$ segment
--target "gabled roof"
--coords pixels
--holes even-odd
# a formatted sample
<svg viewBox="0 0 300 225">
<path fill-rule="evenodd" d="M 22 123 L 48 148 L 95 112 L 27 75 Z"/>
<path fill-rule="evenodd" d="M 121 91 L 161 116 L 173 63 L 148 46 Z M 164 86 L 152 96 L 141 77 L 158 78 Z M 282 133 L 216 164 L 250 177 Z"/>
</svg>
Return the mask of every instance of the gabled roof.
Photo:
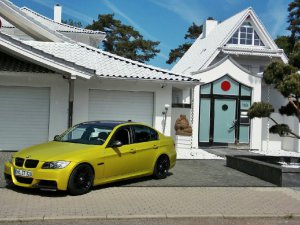
<svg viewBox="0 0 300 225">
<path fill-rule="evenodd" d="M 39 65 L 56 71 L 61 71 L 65 73 L 89 79 L 89 78 L 94 77 L 134 80 L 160 81 L 165 82 L 177 82 L 198 83 L 198 80 L 155 67 L 121 57 L 84 44 L 72 42 L 49 42 L 27 41 L 21 41 L 0 32 L 0 51 L 2 48 L 5 52 L 20 56 L 22 58 L 26 59 Z"/>
<path fill-rule="evenodd" d="M 98 43 L 105 38 L 105 32 L 100 31 L 96 31 L 80 28 L 57 22 L 42 15 L 26 7 L 19 8 L 10 2 L 6 0 L 2 0 L 0 3 L 0 7 L 3 9 L 0 9 L 0 13 L 4 18 L 0 17 L 2 24 L 3 28 L 14 29 L 20 29 L 28 35 L 33 37 L 38 40 L 47 41 L 47 36 L 51 36 L 54 34 L 60 39 L 65 41 L 68 37 L 72 39 L 85 41 L 84 37 L 79 38 L 73 35 L 79 34 L 83 34 L 86 38 L 90 38 L 96 43 L 95 46 L 98 46 Z M 42 32 L 48 32 L 48 35 L 43 36 L 40 34 L 36 34 L 35 30 L 41 30 L 42 28 Z M 58 41 L 54 38 L 49 38 L 49 40 Z M 29 29 L 25 27 L 29 25 Z M 61 35 L 64 34 L 69 37 Z"/>
<path fill-rule="evenodd" d="M 72 40 L 60 33 L 50 29 L 45 25 L 40 22 L 33 19 L 25 13 L 18 7 L 9 1 L 7 0 L 1 0 L 0 3 L 0 15 L 6 20 L 28 35 L 35 38 L 36 40 L 47 41 L 54 41 L 61 42 L 66 41 L 70 41 Z"/>
<path fill-rule="evenodd" d="M 105 35 L 105 32 L 100 31 L 96 31 L 80 28 L 61 23 L 55 22 L 55 21 L 36 12 L 26 7 L 23 7 L 19 9 L 29 16 L 43 24 L 49 28 L 56 31 L 61 32 L 70 32 L 79 33 L 94 34 L 98 34 Z"/>
<path fill-rule="evenodd" d="M 205 37 L 201 34 L 194 43 L 184 55 L 174 66 L 171 70 L 178 73 L 189 74 L 195 71 L 207 68 L 210 65 L 220 52 L 228 54 L 244 54 L 265 56 L 274 57 L 278 57 L 287 63 L 287 58 L 282 50 L 278 48 L 252 8 L 250 7 L 220 23 Z M 248 17 L 252 21 L 259 32 L 260 38 L 262 38 L 265 44 L 267 43 L 268 48 L 260 47 L 256 47 L 238 46 L 234 47 L 230 46 L 226 46 L 227 42 Z"/>
<path fill-rule="evenodd" d="M 24 43 L 34 48 L 42 51 L 49 54 L 80 66 L 90 69 L 95 70 L 95 74 L 100 77 L 112 78 L 135 79 L 145 80 L 180 81 L 196 81 L 198 80 L 178 74 L 152 66 L 115 55 L 99 49 L 80 43 L 55 43 L 31 41 L 26 41 Z"/>
<path fill-rule="evenodd" d="M 4 71 L 9 72 L 21 72 L 40 73 L 54 73 L 54 72 L 46 68 L 33 63 L 27 62 L 11 56 L 2 52 L 0 52 L 0 72 Z"/>
</svg>

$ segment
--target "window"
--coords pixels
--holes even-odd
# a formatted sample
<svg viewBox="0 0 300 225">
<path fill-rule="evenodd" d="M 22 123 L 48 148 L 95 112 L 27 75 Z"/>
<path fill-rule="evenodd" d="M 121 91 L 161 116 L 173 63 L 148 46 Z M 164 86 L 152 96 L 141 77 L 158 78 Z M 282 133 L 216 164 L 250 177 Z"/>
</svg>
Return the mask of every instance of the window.
<svg viewBox="0 0 300 225">
<path fill-rule="evenodd" d="M 112 140 L 113 141 L 119 141 L 123 144 L 121 145 L 126 145 L 130 143 L 130 132 L 128 128 L 129 127 L 122 127 L 120 128 L 116 131 Z"/>
<path fill-rule="evenodd" d="M 70 129 L 62 135 L 61 136 L 57 141 L 86 144 L 95 145 L 102 145 L 106 140 L 111 131 L 112 131 L 113 127 L 109 127 L 101 125 L 93 124 L 80 124 Z"/>
<path fill-rule="evenodd" d="M 229 44 L 245 45 L 260 46 L 265 46 L 263 42 L 260 39 L 258 35 L 254 29 L 250 22 L 246 22 L 242 24 L 242 25 L 235 33 L 231 38 L 228 43 Z"/>
<path fill-rule="evenodd" d="M 158 140 L 158 133 L 154 130 L 148 127 L 144 126 L 133 126 L 134 138 L 134 143 L 148 142 L 149 141 Z"/>
</svg>

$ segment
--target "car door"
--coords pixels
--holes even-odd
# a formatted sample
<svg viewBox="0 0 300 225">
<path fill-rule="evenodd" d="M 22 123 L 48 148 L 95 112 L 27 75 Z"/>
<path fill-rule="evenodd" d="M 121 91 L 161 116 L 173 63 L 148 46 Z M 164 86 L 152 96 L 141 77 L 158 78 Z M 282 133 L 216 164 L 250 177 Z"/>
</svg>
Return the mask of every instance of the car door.
<svg viewBox="0 0 300 225">
<path fill-rule="evenodd" d="M 136 151 L 132 147 L 132 137 L 130 128 L 127 126 L 122 126 L 116 130 L 104 151 L 104 156 L 105 170 L 104 175 L 107 180 L 112 180 L 129 176 L 135 171 L 136 157 Z M 121 146 L 112 146 L 115 141 L 121 142 Z"/>
<path fill-rule="evenodd" d="M 153 164 L 157 154 L 159 147 L 158 133 L 153 129 L 147 126 L 141 125 L 132 125 L 133 141 L 132 148 L 135 149 L 137 158 L 136 171 L 137 173 L 141 173 L 147 171 L 152 171 Z"/>
</svg>

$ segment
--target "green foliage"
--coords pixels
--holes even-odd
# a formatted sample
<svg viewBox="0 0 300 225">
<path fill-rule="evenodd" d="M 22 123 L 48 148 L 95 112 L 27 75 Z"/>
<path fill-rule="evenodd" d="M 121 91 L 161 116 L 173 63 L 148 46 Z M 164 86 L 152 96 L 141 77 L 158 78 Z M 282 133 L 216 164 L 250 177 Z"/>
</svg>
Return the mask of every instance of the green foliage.
<svg viewBox="0 0 300 225">
<path fill-rule="evenodd" d="M 288 17 L 288 24 L 289 22 L 288 30 L 292 31 L 291 32 L 291 37 L 295 39 L 295 40 L 299 40 L 300 32 L 300 0 L 293 0 L 290 4 L 289 2 L 288 9 L 289 14 Z"/>
<path fill-rule="evenodd" d="M 248 116 L 251 120 L 252 119 L 256 117 L 261 118 L 267 117 L 270 117 L 271 113 L 274 112 L 274 109 L 272 105 L 268 103 L 262 102 L 254 102 L 250 108 L 249 108 L 248 112 Z"/>
<path fill-rule="evenodd" d="M 297 42 L 294 47 L 292 52 L 289 56 L 289 64 L 290 64 L 298 68 L 299 70 L 300 68 L 300 42 Z"/>
<path fill-rule="evenodd" d="M 199 26 L 194 23 L 192 23 L 192 24 L 188 29 L 187 33 L 186 33 L 184 38 L 188 41 L 187 42 L 178 46 L 177 48 L 173 49 L 171 49 L 169 54 L 169 58 L 166 62 L 166 63 L 171 64 L 175 62 L 181 58 L 194 42 L 199 36 L 202 33 L 203 27 L 202 25 Z"/>
<path fill-rule="evenodd" d="M 270 133 L 277 134 L 279 134 L 281 136 L 286 136 L 291 133 L 291 131 L 288 125 L 284 124 L 278 124 L 274 125 L 269 129 Z"/>
<path fill-rule="evenodd" d="M 79 21 L 75 21 L 71 19 L 67 19 L 69 20 L 62 20 L 62 23 L 70 25 L 75 27 L 82 28 L 82 23 Z"/>
<path fill-rule="evenodd" d="M 144 39 L 142 35 L 131 26 L 125 25 L 119 20 L 115 19 L 113 14 L 104 14 L 98 16 L 98 20 L 87 26 L 86 29 L 105 31 L 106 33 L 106 38 L 103 44 L 104 50 L 130 59 L 142 62 L 148 61 L 156 56 L 156 54 L 160 52 L 157 48 L 159 42 L 152 41 Z"/>
<path fill-rule="evenodd" d="M 293 74 L 285 76 L 282 82 L 278 85 L 278 89 L 282 94 L 283 96 L 287 97 L 291 94 L 293 94 L 296 96 L 300 96 L 300 75 L 297 73 L 293 73 Z"/>
<path fill-rule="evenodd" d="M 298 69 L 290 65 L 287 65 L 282 62 L 277 61 L 269 64 L 265 71 L 264 70 L 263 78 L 266 84 L 274 84 L 276 88 L 280 85 L 285 76 L 289 75 L 287 74 L 295 73 L 297 70 Z"/>
<path fill-rule="evenodd" d="M 290 116 L 297 116 L 297 112 L 298 113 L 295 107 L 294 106 L 295 104 L 300 110 L 300 103 L 297 101 L 293 101 L 294 105 L 292 105 L 292 103 L 290 102 L 286 105 L 285 106 L 281 106 L 281 108 L 279 110 L 280 114 Z"/>
<path fill-rule="evenodd" d="M 176 48 L 175 49 L 171 49 L 170 53 L 169 54 L 169 58 L 166 62 L 167 64 L 171 64 L 175 62 L 182 57 L 185 53 L 191 46 L 193 44 L 189 43 L 185 43 L 181 45 L 180 45 Z"/>
<path fill-rule="evenodd" d="M 276 37 L 275 42 L 279 48 L 283 49 L 286 55 L 289 56 L 290 54 L 293 50 L 294 43 L 294 39 L 289 36 L 277 36 L 277 39 Z"/>
</svg>

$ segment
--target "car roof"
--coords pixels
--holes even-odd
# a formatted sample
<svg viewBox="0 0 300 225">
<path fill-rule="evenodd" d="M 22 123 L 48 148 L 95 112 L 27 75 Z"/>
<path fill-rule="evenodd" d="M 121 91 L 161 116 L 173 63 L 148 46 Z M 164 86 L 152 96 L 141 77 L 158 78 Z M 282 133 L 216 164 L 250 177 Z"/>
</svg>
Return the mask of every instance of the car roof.
<svg viewBox="0 0 300 225">
<path fill-rule="evenodd" d="M 119 125 L 133 122 L 131 120 L 125 121 L 121 121 L 105 120 L 100 120 L 98 121 L 89 121 L 81 123 L 79 124 L 88 125 L 100 125 L 109 127 L 113 127 L 112 128 Z"/>
</svg>

